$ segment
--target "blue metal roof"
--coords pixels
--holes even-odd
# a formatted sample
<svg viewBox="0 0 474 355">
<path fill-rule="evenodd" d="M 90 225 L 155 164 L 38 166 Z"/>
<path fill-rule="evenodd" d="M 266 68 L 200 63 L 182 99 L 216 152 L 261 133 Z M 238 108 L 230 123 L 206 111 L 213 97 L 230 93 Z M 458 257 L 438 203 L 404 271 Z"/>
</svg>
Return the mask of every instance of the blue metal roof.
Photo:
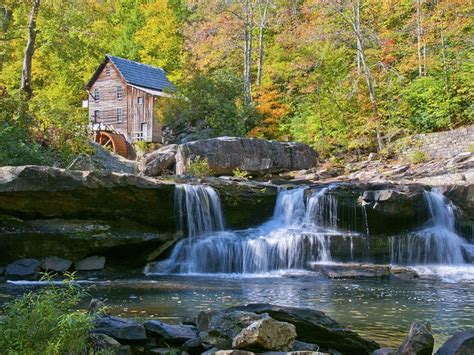
<svg viewBox="0 0 474 355">
<path fill-rule="evenodd" d="M 105 55 L 116 67 L 120 72 L 127 83 L 138 86 L 155 90 L 163 91 L 167 90 L 175 91 L 175 88 L 166 76 L 165 72 L 162 68 L 156 67 L 110 55 Z"/>
</svg>

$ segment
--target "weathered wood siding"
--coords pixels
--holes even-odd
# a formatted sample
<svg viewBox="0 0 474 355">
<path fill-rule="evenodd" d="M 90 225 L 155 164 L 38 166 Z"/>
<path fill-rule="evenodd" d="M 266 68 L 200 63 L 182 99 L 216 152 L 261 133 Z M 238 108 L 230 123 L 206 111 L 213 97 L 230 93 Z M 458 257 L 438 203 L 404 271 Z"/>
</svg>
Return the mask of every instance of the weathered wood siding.
<svg viewBox="0 0 474 355">
<path fill-rule="evenodd" d="M 92 122 L 96 111 L 99 111 L 99 117 L 96 122 L 111 126 L 116 130 L 124 134 L 129 139 L 130 137 L 127 131 L 128 121 L 129 118 L 127 114 L 129 110 L 127 96 L 127 86 L 125 82 L 118 71 L 112 63 L 108 62 L 90 89 L 89 102 L 89 117 Z M 117 115 L 117 108 L 122 108 L 123 115 L 122 122 L 118 122 Z M 122 87 L 122 93 L 123 97 L 121 99 L 117 99 L 117 88 L 118 86 Z M 99 101 L 94 100 L 93 96 L 96 88 L 99 90 Z M 110 67 L 110 76 L 107 76 L 107 67 Z"/>
<path fill-rule="evenodd" d="M 148 127 L 147 128 L 148 135 L 144 139 L 145 141 L 152 142 L 161 142 L 161 125 L 154 118 L 154 103 L 155 97 L 152 95 L 135 87 L 130 86 L 127 88 L 128 108 L 129 106 L 128 117 L 130 118 L 128 126 L 129 131 L 135 134 L 138 132 L 142 132 L 142 124 L 146 123 Z M 143 98 L 140 103 L 140 98 Z"/>
</svg>

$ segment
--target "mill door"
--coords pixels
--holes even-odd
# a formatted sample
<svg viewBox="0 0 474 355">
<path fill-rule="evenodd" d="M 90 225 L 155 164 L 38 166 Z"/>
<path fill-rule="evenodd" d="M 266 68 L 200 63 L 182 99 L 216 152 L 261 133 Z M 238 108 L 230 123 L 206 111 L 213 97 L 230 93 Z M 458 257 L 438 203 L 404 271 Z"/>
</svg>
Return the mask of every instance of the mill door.
<svg viewBox="0 0 474 355">
<path fill-rule="evenodd" d="M 149 140 L 148 137 L 148 124 L 146 123 L 141 123 L 141 128 L 142 138 L 144 141 L 148 141 Z"/>
</svg>

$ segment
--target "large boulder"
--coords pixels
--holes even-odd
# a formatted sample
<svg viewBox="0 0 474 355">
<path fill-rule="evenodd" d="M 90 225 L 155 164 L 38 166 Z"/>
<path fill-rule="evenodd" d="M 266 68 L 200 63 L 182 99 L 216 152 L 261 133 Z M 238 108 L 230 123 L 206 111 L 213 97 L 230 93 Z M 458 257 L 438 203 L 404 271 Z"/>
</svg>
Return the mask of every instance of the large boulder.
<svg viewBox="0 0 474 355">
<path fill-rule="evenodd" d="M 474 354 L 474 330 L 469 331 L 461 332 L 455 335 L 450 338 L 440 347 L 436 353 L 436 355 L 467 355 Z"/>
<path fill-rule="evenodd" d="M 21 259 L 14 262 L 8 265 L 5 270 L 5 275 L 8 277 L 20 278 L 23 277 L 36 277 L 39 270 L 40 271 L 41 263 L 38 259 Z"/>
<path fill-rule="evenodd" d="M 253 138 L 220 137 L 184 143 L 178 146 L 176 158 L 176 174 L 186 174 L 188 168 L 191 162 L 198 157 L 208 160 L 210 168 L 216 176 L 223 175 L 232 175 L 233 170 L 237 168 L 253 175 L 264 175 L 270 173 L 275 173 L 294 170 L 307 169 L 316 166 L 318 155 L 313 149 L 306 145 L 301 143 L 290 143 L 264 140 Z"/>
<path fill-rule="evenodd" d="M 41 266 L 45 271 L 64 272 L 68 270 L 71 267 L 72 263 L 71 261 L 66 259 L 54 256 L 50 257 L 48 257 L 44 259 Z"/>
<path fill-rule="evenodd" d="M 192 326 L 182 325 L 170 325 L 165 323 L 158 320 L 151 320 L 144 323 L 143 325 L 147 331 L 151 335 L 165 340 L 170 343 L 175 344 L 182 344 L 192 339 L 196 339 L 199 334 L 198 329 Z"/>
<path fill-rule="evenodd" d="M 281 351 L 288 351 L 292 348 L 292 344 L 296 337 L 296 330 L 294 325 L 284 322 L 279 322 L 269 317 L 258 320 L 252 323 L 241 331 L 233 340 L 232 344 L 233 348 L 244 349 L 259 349 Z"/>
<path fill-rule="evenodd" d="M 140 169 L 141 173 L 147 176 L 157 176 L 161 175 L 167 171 L 173 171 L 174 173 L 176 161 L 175 155 L 176 156 L 178 146 L 175 144 L 170 144 L 172 145 L 165 146 L 150 153 L 144 156 L 140 163 Z"/>
<path fill-rule="evenodd" d="M 118 340 L 130 340 L 134 341 L 147 340 L 145 328 L 140 324 L 132 320 L 116 317 L 110 316 L 106 316 L 95 319 L 94 324 L 94 328 L 93 333 L 99 333 L 107 335 L 112 337 Z"/>
<path fill-rule="evenodd" d="M 77 271 L 87 271 L 100 270 L 104 268 L 105 267 L 106 259 L 104 256 L 91 256 L 76 262 L 74 266 Z"/>
<path fill-rule="evenodd" d="M 311 343 L 315 343 L 326 349 L 333 349 L 344 353 L 353 354 L 370 354 L 380 346 L 373 341 L 362 338 L 356 333 L 346 328 L 322 312 L 306 308 L 301 308 L 289 307 L 266 304 L 250 304 L 246 306 L 234 307 L 227 310 L 229 312 L 239 311 L 252 312 L 259 314 L 267 314 L 272 318 L 279 321 L 293 324 L 296 328 L 297 336 L 297 340 Z"/>
<path fill-rule="evenodd" d="M 420 323 L 414 322 L 411 326 L 408 334 L 405 338 L 403 342 L 397 350 L 396 354 L 403 355 L 431 355 L 433 351 L 434 343 L 434 338 L 431 332 L 431 326 L 429 322 L 424 323 Z"/>
</svg>

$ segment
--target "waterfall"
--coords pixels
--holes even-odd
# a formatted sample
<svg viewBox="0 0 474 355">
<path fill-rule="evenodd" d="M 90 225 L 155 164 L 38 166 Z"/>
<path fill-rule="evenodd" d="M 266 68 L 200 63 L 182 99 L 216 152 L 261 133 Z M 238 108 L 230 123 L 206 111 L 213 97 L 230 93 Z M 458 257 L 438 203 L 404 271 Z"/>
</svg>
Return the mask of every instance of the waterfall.
<svg viewBox="0 0 474 355">
<path fill-rule="evenodd" d="M 395 264 L 407 264 L 411 265 L 426 264 L 446 264 L 457 265 L 465 263 L 464 255 L 467 253 L 472 253 L 472 246 L 457 234 L 455 228 L 455 218 L 453 207 L 443 195 L 437 191 L 425 192 L 425 198 L 430 217 L 423 229 L 408 234 L 403 236 L 392 237 L 391 242 L 391 262 Z"/>
<path fill-rule="evenodd" d="M 224 229 L 224 222 L 219 195 L 213 188 L 203 185 L 193 185 L 184 184 L 176 186 L 175 195 L 175 205 L 177 206 L 178 220 L 178 229 L 183 232 L 187 229 L 187 237 L 192 238 L 205 234 L 208 234 L 215 231 L 219 231 Z"/>
<path fill-rule="evenodd" d="M 194 185 L 181 185 L 176 196 L 181 219 L 187 222 L 188 236 L 177 243 L 169 259 L 149 266 L 145 272 L 152 273 L 260 273 L 283 269 L 303 269 L 310 262 L 331 262 L 331 238 L 340 236 L 344 238 L 348 236 L 337 231 L 337 200 L 327 194 L 331 187 L 321 189 L 306 198 L 307 187 L 279 191 L 272 219 L 258 227 L 239 231 L 224 231 L 220 207 L 219 196 L 211 187 Z M 350 239 L 352 248 L 352 234 Z"/>
</svg>

